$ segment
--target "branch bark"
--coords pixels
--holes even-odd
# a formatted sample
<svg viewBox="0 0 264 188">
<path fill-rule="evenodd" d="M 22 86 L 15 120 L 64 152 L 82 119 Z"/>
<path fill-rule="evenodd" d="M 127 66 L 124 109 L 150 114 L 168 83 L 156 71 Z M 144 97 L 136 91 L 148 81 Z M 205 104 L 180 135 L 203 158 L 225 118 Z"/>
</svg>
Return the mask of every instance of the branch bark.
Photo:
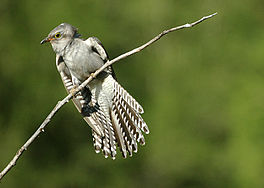
<svg viewBox="0 0 264 188">
<path fill-rule="evenodd" d="M 40 134 L 42 131 L 43 133 L 46 126 L 51 120 L 54 115 L 58 112 L 61 107 L 70 101 L 73 97 L 76 94 L 81 90 L 93 79 L 101 72 L 107 67 L 120 60 L 139 52 L 152 44 L 158 40 L 163 36 L 171 32 L 186 28 L 189 28 L 194 26 L 216 15 L 218 13 L 214 13 L 214 14 L 209 15 L 202 18 L 190 24 L 186 24 L 166 30 L 163 31 L 155 37 L 146 43 L 130 51 L 119 56 L 112 60 L 107 62 L 99 69 L 95 72 L 86 80 L 78 87 L 77 87 L 75 91 L 66 96 L 63 100 L 59 101 L 57 104 L 46 118 L 35 132 L 26 142 L 17 152 L 13 158 L 9 163 L 2 171 L 0 174 L 0 180 L 10 171 L 12 167 L 14 167 L 17 161 L 21 156 L 23 153 L 30 145 Z"/>
</svg>

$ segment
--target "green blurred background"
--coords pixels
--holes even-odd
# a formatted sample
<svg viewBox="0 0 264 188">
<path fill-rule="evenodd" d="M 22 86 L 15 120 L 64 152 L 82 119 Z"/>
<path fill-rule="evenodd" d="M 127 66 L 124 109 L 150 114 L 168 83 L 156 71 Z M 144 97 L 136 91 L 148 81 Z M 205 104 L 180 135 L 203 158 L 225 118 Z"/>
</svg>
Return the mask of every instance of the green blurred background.
<svg viewBox="0 0 264 188">
<path fill-rule="evenodd" d="M 137 0 L 129 1 L 115 0 L 109 1 L 76 0 L 72 1 L 1 0 L 0 5 L 0 158 L 0 170 L 6 166 L 17 150 L 32 134 L 57 102 L 66 96 L 66 94 L 55 66 L 55 56 L 49 44 L 42 47 L 39 43 L 54 27 L 63 22 L 67 22 L 77 27 L 84 38 L 95 35 L 102 41 L 111 59 L 144 43 L 165 29 L 190 22 L 217 11 L 217 16 L 192 28 L 171 33 L 143 51 L 114 65 L 119 82 L 141 103 L 145 110 L 144 118 L 152 132 L 146 136 L 147 145 L 139 148 L 139 152 L 132 157 L 124 160 L 119 153 L 117 160 L 105 159 L 102 154 L 96 154 L 92 145 L 91 131 L 72 104 L 65 105 L 48 125 L 45 132 L 34 142 L 22 156 L 15 167 L 3 178 L 0 187 L 7 188 L 36 188 L 103 187 L 127 188 L 142 187 L 195 187 L 199 188 L 248 187 L 264 187 L 264 53 L 264 2 L 260 0 L 229 1 L 193 0 Z"/>
</svg>

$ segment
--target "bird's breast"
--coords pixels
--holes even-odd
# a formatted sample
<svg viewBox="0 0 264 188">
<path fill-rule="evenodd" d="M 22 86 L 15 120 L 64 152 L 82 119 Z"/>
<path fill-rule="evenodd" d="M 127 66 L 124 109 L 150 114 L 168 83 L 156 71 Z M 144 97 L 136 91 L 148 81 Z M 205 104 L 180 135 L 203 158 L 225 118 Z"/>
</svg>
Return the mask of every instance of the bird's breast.
<svg viewBox="0 0 264 188">
<path fill-rule="evenodd" d="M 95 53 L 86 48 L 80 48 L 78 49 L 70 50 L 66 51 L 65 55 L 64 60 L 67 66 L 74 75 L 81 81 L 85 80 L 88 76 L 89 77 L 92 72 L 94 72 L 103 65 L 104 62 L 103 61 L 98 54 Z"/>
</svg>

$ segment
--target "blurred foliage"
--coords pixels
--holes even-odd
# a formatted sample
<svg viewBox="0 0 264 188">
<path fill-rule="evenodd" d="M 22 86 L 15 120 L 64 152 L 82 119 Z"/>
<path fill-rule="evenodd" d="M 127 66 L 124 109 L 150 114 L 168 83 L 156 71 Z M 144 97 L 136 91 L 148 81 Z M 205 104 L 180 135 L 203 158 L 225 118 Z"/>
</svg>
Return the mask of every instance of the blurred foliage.
<svg viewBox="0 0 264 188">
<path fill-rule="evenodd" d="M 100 1 L 82 0 L 69 1 L 1 0 L 0 5 L 0 129 L 0 169 L 4 168 L 18 149 L 37 128 L 58 100 L 62 99 L 66 94 L 55 66 L 55 55 L 49 45 L 42 46 L 38 44 L 54 27 L 63 22 L 67 22 L 77 27 L 84 38 L 95 35 L 102 41 L 111 59 L 146 42 L 164 29 L 194 21 L 217 10 L 217 16 L 193 28 L 171 33 L 143 51 L 114 65 L 120 83 L 143 105 L 145 112 L 143 116 L 150 128 L 151 134 L 146 136 L 147 145 L 139 148 L 139 152 L 131 158 L 124 160 L 119 153 L 117 160 L 106 159 L 100 154 L 95 154 L 92 144 L 91 132 L 71 102 L 62 108 L 50 123 L 45 132 L 26 151 L 15 166 L 4 178 L 0 186 L 4 188 L 23 187 L 55 188 L 82 187 L 145 187 L 223 188 L 234 187 L 264 187 L 264 71 L 263 55 L 264 43 L 264 2 L 259 0 L 231 1 L 217 1 L 203 0 L 199 1 L 169 0 Z"/>
</svg>

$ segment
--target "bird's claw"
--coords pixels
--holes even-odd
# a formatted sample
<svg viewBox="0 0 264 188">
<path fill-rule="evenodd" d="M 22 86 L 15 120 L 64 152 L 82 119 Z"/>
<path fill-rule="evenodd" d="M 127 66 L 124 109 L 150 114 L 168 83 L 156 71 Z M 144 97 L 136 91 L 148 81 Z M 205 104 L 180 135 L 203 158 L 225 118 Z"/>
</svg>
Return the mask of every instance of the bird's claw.
<svg viewBox="0 0 264 188">
<path fill-rule="evenodd" d="M 79 86 L 74 85 L 70 90 L 69 93 L 74 96 L 75 94 L 76 96 L 76 91 L 78 87 Z"/>
<path fill-rule="evenodd" d="M 94 73 L 90 73 L 90 76 L 93 78 L 95 78 Z"/>
</svg>

